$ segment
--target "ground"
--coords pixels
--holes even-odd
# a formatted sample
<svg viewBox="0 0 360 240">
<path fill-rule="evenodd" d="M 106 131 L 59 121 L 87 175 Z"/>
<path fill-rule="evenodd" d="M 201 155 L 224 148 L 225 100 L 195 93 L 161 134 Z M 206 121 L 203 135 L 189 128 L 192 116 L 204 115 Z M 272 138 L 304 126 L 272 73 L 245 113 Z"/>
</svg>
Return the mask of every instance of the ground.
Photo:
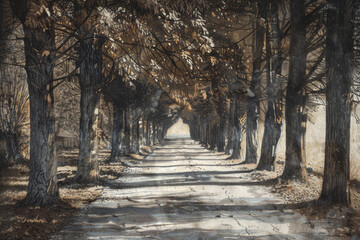
<svg viewBox="0 0 360 240">
<path fill-rule="evenodd" d="M 16 204 L 25 196 L 27 169 L 22 166 L 12 167 L 3 177 L 1 196 L 1 239 L 115 239 L 272 239 L 356 239 L 359 235 L 359 215 L 356 211 L 359 193 L 358 188 L 352 187 L 353 209 L 337 207 L 326 209 L 314 204 L 313 200 L 317 198 L 321 187 L 321 176 L 310 173 L 308 183 L 282 183 L 275 179 L 282 171 L 283 161 L 277 161 L 276 172 L 254 171 L 255 165 L 247 164 L 243 166 L 239 160 L 226 160 L 227 155 L 207 150 L 190 139 L 168 139 L 164 145 L 157 146 L 153 154 L 145 158 L 135 157 L 127 159 L 128 167 L 123 170 L 119 164 L 105 165 L 101 164 L 102 180 L 100 185 L 86 186 L 75 184 L 65 178 L 71 179 L 76 169 L 76 153 L 63 152 L 59 169 L 60 191 L 62 204 L 57 207 L 43 209 L 22 207 Z"/>
<path fill-rule="evenodd" d="M 22 206 L 21 201 L 25 198 L 28 179 L 29 170 L 26 163 L 18 164 L 7 169 L 1 171 L 0 194 L 0 239 L 47 239 L 48 235 L 61 229 L 64 225 L 68 224 L 70 218 L 82 208 L 96 199 L 100 194 L 103 188 L 102 182 L 96 185 L 83 185 L 74 183 L 73 178 L 76 172 L 77 156 L 77 151 L 59 151 L 59 165 L 58 170 L 59 188 L 61 200 L 58 206 L 42 208 L 37 207 L 33 208 Z M 109 181 L 119 178 L 124 167 L 117 163 L 104 165 L 104 161 L 109 154 L 108 152 L 103 152 L 100 157 L 100 172 L 102 180 Z"/>
</svg>

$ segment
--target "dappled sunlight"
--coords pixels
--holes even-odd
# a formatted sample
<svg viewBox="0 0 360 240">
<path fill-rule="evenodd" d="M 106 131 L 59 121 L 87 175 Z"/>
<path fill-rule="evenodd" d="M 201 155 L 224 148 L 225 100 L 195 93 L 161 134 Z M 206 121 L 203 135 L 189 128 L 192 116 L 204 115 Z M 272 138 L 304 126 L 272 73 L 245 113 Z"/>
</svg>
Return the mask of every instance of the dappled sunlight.
<svg viewBox="0 0 360 240">
<path fill-rule="evenodd" d="M 255 181 L 252 177 L 254 169 L 243 165 L 234 165 L 226 159 L 227 155 L 217 155 L 201 147 L 193 140 L 183 138 L 167 140 L 165 145 L 157 146 L 153 154 L 141 160 L 141 164 L 132 164 L 126 169 L 120 178 L 112 182 L 102 193 L 101 197 L 90 205 L 76 217 L 73 223 L 51 239 L 57 239 L 76 236 L 82 236 L 88 239 L 138 239 L 156 236 L 160 239 L 219 239 L 262 238 L 268 236 L 279 238 L 310 238 L 325 235 L 335 237 L 335 233 L 327 230 L 331 226 L 339 224 L 337 220 L 333 219 L 326 222 L 311 222 L 305 217 L 294 211 L 311 203 L 304 202 L 290 204 L 270 192 L 268 187 L 274 184 L 273 180 Z M 193 154 L 193 149 L 198 149 L 200 154 Z"/>
</svg>

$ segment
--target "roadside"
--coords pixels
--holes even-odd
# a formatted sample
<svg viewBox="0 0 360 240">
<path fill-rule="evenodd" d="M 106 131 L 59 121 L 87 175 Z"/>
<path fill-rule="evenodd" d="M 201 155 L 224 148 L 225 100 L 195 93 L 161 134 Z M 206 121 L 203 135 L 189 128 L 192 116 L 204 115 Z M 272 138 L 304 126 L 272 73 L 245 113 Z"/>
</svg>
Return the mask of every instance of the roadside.
<svg viewBox="0 0 360 240">
<path fill-rule="evenodd" d="M 341 227 L 337 229 L 333 229 L 337 235 L 350 237 L 357 236 L 360 238 L 360 183 L 355 180 L 351 180 L 349 184 L 351 201 L 349 208 L 341 206 L 335 206 L 331 207 L 319 205 L 316 201 L 320 195 L 322 187 L 322 173 L 309 170 L 308 172 L 307 181 L 303 183 L 291 181 L 289 182 L 281 182 L 279 179 L 284 167 L 284 159 L 279 159 L 275 164 L 275 171 L 271 172 L 265 171 L 253 171 L 250 175 L 252 179 L 260 182 L 269 180 L 276 179 L 273 185 L 271 185 L 271 193 L 285 200 L 287 203 L 292 204 L 304 203 L 303 206 L 295 211 L 307 217 L 311 223 L 324 219 L 340 219 L 341 225 L 347 227 Z M 255 164 L 244 164 L 243 166 L 249 169 L 255 169 Z M 230 160 L 230 164 L 240 164 L 242 160 Z"/>
<path fill-rule="evenodd" d="M 124 168 L 120 163 L 105 164 L 104 161 L 111 154 L 106 151 L 101 152 L 100 157 L 100 176 L 101 180 L 99 184 L 86 185 L 74 183 L 73 179 L 76 173 L 77 159 L 77 151 L 59 151 L 58 156 L 59 160 L 58 175 L 58 180 L 60 196 L 60 201 L 58 206 L 41 208 L 37 207 L 25 207 L 19 203 L 25 198 L 27 189 L 29 169 L 25 163 L 12 166 L 6 169 L 1 172 L 0 187 L 0 239 L 46 239 L 49 234 L 56 232 L 69 222 L 70 218 L 85 206 L 94 201 L 101 193 L 106 182 L 116 179 L 120 177 Z M 132 156 L 135 158 L 142 156 Z"/>
</svg>

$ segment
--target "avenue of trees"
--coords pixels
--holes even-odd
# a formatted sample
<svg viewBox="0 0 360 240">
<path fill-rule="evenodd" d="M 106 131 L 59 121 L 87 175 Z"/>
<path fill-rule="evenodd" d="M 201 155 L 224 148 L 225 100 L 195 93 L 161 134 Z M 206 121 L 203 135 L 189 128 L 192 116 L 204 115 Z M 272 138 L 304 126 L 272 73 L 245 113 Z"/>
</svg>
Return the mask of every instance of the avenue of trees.
<svg viewBox="0 0 360 240">
<path fill-rule="evenodd" d="M 6 149 L 0 164 L 15 164 L 22 160 L 28 140 L 30 144 L 29 164 L 30 170 L 28 190 L 24 203 L 30 206 L 52 205 L 58 203 L 56 131 L 58 127 L 54 102 L 64 102 L 64 95 L 56 98 L 55 89 L 76 85 L 75 91 L 79 96 L 79 152 L 76 182 L 93 183 L 99 180 L 98 155 L 102 131 L 100 127 L 103 102 L 110 106 L 111 132 L 110 136 L 111 154 L 107 162 L 123 162 L 122 157 L 141 152 L 141 146 L 151 146 L 163 142 L 168 129 L 181 117 L 189 125 L 191 137 L 210 149 L 229 154 L 231 159 L 239 159 L 244 134 L 246 137 L 245 163 L 257 163 L 257 170 L 273 171 L 281 132 L 285 130 L 286 142 L 285 165 L 281 180 L 306 181 L 305 137 L 310 103 L 326 103 L 326 132 L 324 177 L 320 201 L 329 204 L 349 204 L 348 182 L 350 177 L 350 118 L 357 103 L 358 85 L 359 37 L 359 0 L 292 0 L 248 1 L 244 0 L 206 1 L 181 0 L 176 2 L 161 0 L 156 1 L 146 0 L 69 0 L 7 0 L 1 1 L 0 14 L 0 135 Z M 261 145 L 259 141 L 259 117 L 264 114 L 264 129 Z M 26 109 L 29 103 L 30 122 L 28 127 Z M 25 138 L 26 128 L 30 128 L 30 139 Z"/>
</svg>

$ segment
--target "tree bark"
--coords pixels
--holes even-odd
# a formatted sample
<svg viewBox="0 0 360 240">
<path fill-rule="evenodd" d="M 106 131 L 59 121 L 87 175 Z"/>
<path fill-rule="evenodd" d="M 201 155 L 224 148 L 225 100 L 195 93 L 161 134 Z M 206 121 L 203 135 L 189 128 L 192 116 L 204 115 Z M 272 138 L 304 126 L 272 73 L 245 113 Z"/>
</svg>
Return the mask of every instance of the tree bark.
<svg viewBox="0 0 360 240">
<path fill-rule="evenodd" d="M 214 144 L 216 145 L 217 149 L 218 152 L 222 152 L 224 151 L 225 143 L 225 137 L 224 133 L 225 123 L 225 110 L 224 112 L 225 106 L 225 102 L 224 97 L 221 92 L 219 88 L 220 88 L 219 84 L 220 78 L 216 77 L 213 77 L 211 82 L 211 86 L 213 94 L 215 99 L 216 105 L 216 110 L 219 117 L 219 124 L 214 124 L 215 130 L 214 134 L 213 132 L 211 137 L 215 138 L 215 140 Z"/>
<path fill-rule="evenodd" d="M 305 11 L 305 0 L 290 0 L 291 20 L 290 57 L 289 77 L 286 95 L 286 110 L 285 114 L 286 128 L 286 157 L 285 168 L 282 177 L 285 180 L 289 180 L 293 179 L 297 180 L 304 181 L 306 177 L 305 164 L 305 141 L 306 122 L 307 118 L 306 113 L 306 96 L 305 87 L 306 65 L 306 55 L 305 44 L 306 34 Z"/>
<path fill-rule="evenodd" d="M 201 122 L 202 126 L 202 146 L 206 148 L 208 147 L 208 128 L 207 124 L 208 125 L 207 121 L 205 117 L 202 117 L 202 124 Z"/>
<path fill-rule="evenodd" d="M 352 20 L 352 12 L 355 7 L 355 1 L 349 0 L 341 2 L 333 0 L 327 0 L 330 6 L 327 10 L 327 17 L 326 56 L 326 61 L 328 73 L 327 77 L 326 98 L 326 128 L 325 151 L 325 164 L 323 184 L 320 200 L 330 204 L 349 204 L 350 200 L 350 194 L 348 186 L 348 182 L 350 173 L 350 128 L 351 110 L 350 106 L 351 96 L 351 89 L 354 69 L 353 62 L 353 32 L 354 30 Z"/>
<path fill-rule="evenodd" d="M 127 107 L 127 108 L 124 112 L 124 126 L 125 144 L 125 150 L 124 155 L 126 156 L 130 156 L 131 150 L 131 134 L 129 114 L 129 107 Z"/>
<path fill-rule="evenodd" d="M 138 139 L 137 136 L 137 126 L 138 120 L 136 119 L 137 113 L 135 108 L 131 110 L 132 115 L 131 120 L 131 153 L 132 153 L 136 154 L 137 152 Z"/>
<path fill-rule="evenodd" d="M 239 97 L 235 94 L 233 102 L 232 111 L 233 130 L 232 137 L 233 151 L 231 157 L 228 159 L 240 159 L 241 155 L 240 156 L 241 149 L 242 133 L 241 128 L 241 124 L 239 120 Z"/>
<path fill-rule="evenodd" d="M 278 77 L 281 73 L 281 67 L 283 61 L 281 57 L 279 31 L 278 8 L 278 3 L 272 1 L 270 4 L 271 34 L 270 31 L 269 21 L 266 19 L 266 50 L 267 72 L 267 92 L 268 98 L 264 132 L 261 151 L 260 159 L 256 170 L 267 170 L 269 171 L 274 170 L 274 163 L 276 156 L 277 145 L 281 135 L 283 113 L 281 101 L 282 99 L 282 79 Z"/>
<path fill-rule="evenodd" d="M 139 141 L 140 138 L 139 119 L 136 119 L 137 115 L 137 110 L 135 109 L 133 109 L 132 112 L 133 113 L 132 118 L 132 153 L 139 153 L 140 148 Z"/>
<path fill-rule="evenodd" d="M 53 75 L 55 63 L 55 35 L 53 23 L 45 28 L 41 27 L 37 28 L 31 28 L 24 20 L 23 24 L 24 34 L 24 41 L 26 61 L 26 67 L 30 105 L 30 168 L 28 189 L 25 204 L 31 206 L 43 206 L 57 204 L 59 195 L 57 181 L 57 168 L 55 142 L 55 127 L 54 104 L 54 99 L 52 86 L 53 82 Z"/>
<path fill-rule="evenodd" d="M 113 116 L 113 127 L 111 145 L 112 147 L 110 159 L 110 162 L 115 162 L 120 161 L 121 149 L 120 150 L 121 139 L 121 135 L 123 123 L 123 110 L 119 107 L 115 105 L 114 107 Z"/>
<path fill-rule="evenodd" d="M 6 147 L 6 157 L 7 161 L 11 164 L 16 163 L 22 158 L 19 148 L 19 144 L 18 137 L 16 133 L 5 133 L 4 136 Z"/>
<path fill-rule="evenodd" d="M 256 96 L 249 96 L 247 100 L 247 108 L 246 131 L 246 155 L 245 162 L 250 163 L 257 163 L 258 135 L 258 121 L 260 113 L 260 108 L 259 97 L 261 94 L 260 78 L 261 76 L 261 67 L 263 51 L 265 30 L 260 16 L 263 9 L 258 9 L 256 20 L 255 31 L 255 37 L 253 45 L 253 68 L 252 79 L 250 89 Z"/>
<path fill-rule="evenodd" d="M 81 92 L 80 105 L 80 129 L 79 152 L 79 158 L 77 176 L 78 181 L 87 183 L 88 182 L 95 182 L 99 179 L 98 156 L 98 121 L 100 96 L 97 92 L 101 81 L 102 67 L 102 46 L 104 42 L 100 40 L 95 41 L 93 34 L 89 33 L 79 40 L 79 62 L 80 74 L 79 79 Z"/>
<path fill-rule="evenodd" d="M 153 141 L 153 145 L 156 145 L 156 140 L 157 136 L 156 135 L 157 131 L 156 128 L 156 124 L 154 120 L 152 122 L 152 132 L 153 136 L 152 134 Z"/>
<path fill-rule="evenodd" d="M 227 142 L 225 150 L 225 154 L 230 154 L 232 149 L 233 144 L 232 143 L 233 125 L 232 113 L 233 103 L 233 98 L 230 98 L 230 111 L 228 113 L 227 130 Z"/>
<path fill-rule="evenodd" d="M 210 150 L 214 150 L 216 146 L 216 142 L 217 128 L 216 124 L 210 124 L 209 127 L 209 140 L 210 138 L 209 148 Z"/>
<path fill-rule="evenodd" d="M 146 145 L 149 146 L 151 145 L 151 137 L 150 139 L 151 134 L 150 123 L 149 117 L 147 117 L 146 122 Z"/>
</svg>

